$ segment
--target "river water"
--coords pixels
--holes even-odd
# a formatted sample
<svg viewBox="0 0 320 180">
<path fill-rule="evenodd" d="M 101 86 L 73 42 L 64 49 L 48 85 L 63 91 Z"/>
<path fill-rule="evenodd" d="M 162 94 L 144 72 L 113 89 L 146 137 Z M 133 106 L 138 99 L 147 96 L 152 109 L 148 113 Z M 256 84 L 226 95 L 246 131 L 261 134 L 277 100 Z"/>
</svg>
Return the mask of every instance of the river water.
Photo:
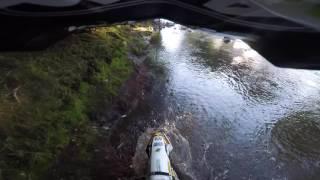
<svg viewBox="0 0 320 180">
<path fill-rule="evenodd" d="M 157 62 L 162 65 L 165 70 L 164 85 L 153 84 L 153 96 L 146 101 L 148 108 L 141 108 L 142 113 L 130 118 L 145 122 L 145 133 L 139 137 L 134 163 L 142 165 L 139 151 L 144 148 L 147 139 L 144 134 L 149 133 L 154 128 L 164 128 L 173 142 L 174 148 L 171 157 L 174 165 L 181 179 L 279 179 L 320 179 L 320 72 L 304 70 L 284 69 L 275 67 L 246 44 L 240 40 L 234 40 L 225 43 L 222 36 L 193 30 L 176 25 L 161 30 L 162 44 L 156 51 L 154 55 Z"/>
</svg>

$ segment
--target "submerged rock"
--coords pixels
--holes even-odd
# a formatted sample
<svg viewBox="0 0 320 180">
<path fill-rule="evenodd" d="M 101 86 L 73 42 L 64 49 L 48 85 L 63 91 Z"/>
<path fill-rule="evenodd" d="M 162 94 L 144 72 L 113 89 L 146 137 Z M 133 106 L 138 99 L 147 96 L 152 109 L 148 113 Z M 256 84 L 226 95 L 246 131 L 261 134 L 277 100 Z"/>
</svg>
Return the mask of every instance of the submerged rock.
<svg viewBox="0 0 320 180">
<path fill-rule="evenodd" d="M 319 115 L 309 112 L 304 112 L 302 113 L 298 113 L 290 116 L 282 120 L 278 121 L 272 131 L 272 140 L 275 145 L 282 155 L 283 154 L 287 158 L 294 159 L 300 161 L 310 160 L 313 161 L 320 161 L 320 126 Z"/>
</svg>

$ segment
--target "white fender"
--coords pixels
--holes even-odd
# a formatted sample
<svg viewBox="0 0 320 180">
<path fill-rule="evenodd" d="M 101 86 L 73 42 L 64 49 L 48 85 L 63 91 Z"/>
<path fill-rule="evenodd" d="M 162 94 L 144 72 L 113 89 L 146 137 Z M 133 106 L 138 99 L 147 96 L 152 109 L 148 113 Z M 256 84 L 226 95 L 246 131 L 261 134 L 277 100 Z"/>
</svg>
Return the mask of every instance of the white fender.
<svg viewBox="0 0 320 180">
<path fill-rule="evenodd" d="M 149 179 L 152 180 L 172 180 L 176 179 L 175 177 L 175 173 L 172 168 L 169 157 L 169 153 L 171 152 L 173 148 L 170 142 L 166 136 L 161 134 L 162 133 L 155 133 L 155 134 L 151 139 L 147 148 L 147 152 L 150 159 L 149 166 Z"/>
</svg>

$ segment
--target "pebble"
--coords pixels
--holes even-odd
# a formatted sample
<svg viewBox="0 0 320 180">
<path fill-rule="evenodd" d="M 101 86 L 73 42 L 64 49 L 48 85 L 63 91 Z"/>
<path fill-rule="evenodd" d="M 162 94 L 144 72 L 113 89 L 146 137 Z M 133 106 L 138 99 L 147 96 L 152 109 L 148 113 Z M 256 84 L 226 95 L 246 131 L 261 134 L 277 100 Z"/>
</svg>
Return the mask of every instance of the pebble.
<svg viewBox="0 0 320 180">
<path fill-rule="evenodd" d="M 123 118 L 127 117 L 127 115 L 125 114 L 120 117 Z"/>
<path fill-rule="evenodd" d="M 110 127 L 106 126 L 103 126 L 103 129 L 106 130 L 110 130 Z"/>
</svg>

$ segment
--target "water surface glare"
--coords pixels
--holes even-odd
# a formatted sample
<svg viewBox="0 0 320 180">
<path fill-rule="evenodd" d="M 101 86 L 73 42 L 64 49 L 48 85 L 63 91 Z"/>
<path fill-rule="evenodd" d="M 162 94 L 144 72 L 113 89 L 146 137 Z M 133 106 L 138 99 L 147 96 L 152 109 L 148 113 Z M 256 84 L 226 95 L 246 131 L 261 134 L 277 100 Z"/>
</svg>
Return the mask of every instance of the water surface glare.
<svg viewBox="0 0 320 180">
<path fill-rule="evenodd" d="M 157 51 L 157 59 L 167 68 L 166 99 L 164 111 L 168 114 L 167 121 L 173 124 L 185 139 L 189 142 L 192 159 L 188 169 L 191 178 L 200 179 L 320 179 L 320 94 L 320 73 L 316 71 L 285 69 L 275 67 L 240 40 L 233 40 L 225 44 L 223 37 L 216 35 L 189 29 L 177 25 L 161 29 L 162 45 Z M 183 149 L 175 148 L 176 152 L 183 152 Z"/>
</svg>

